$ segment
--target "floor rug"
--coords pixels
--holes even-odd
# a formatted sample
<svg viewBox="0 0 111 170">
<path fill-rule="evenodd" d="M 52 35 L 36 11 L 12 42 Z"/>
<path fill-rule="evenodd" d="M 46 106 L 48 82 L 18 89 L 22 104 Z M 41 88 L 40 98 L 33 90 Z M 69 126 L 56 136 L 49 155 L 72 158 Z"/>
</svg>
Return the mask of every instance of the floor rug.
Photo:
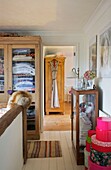
<svg viewBox="0 0 111 170">
<path fill-rule="evenodd" d="M 62 152 L 61 148 L 60 141 L 40 141 L 30 140 L 32 141 L 28 141 L 27 144 L 27 152 L 28 152 L 27 154 L 28 158 L 40 158 L 55 157 L 62 157 Z"/>
</svg>

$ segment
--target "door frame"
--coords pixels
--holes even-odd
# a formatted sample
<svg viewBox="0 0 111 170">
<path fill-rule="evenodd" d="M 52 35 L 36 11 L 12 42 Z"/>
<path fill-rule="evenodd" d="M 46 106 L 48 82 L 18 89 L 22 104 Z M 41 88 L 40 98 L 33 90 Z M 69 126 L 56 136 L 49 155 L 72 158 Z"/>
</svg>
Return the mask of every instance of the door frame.
<svg viewBox="0 0 111 170">
<path fill-rule="evenodd" d="M 43 131 L 43 124 L 45 111 L 44 108 L 44 103 L 45 101 L 44 94 L 45 96 L 44 91 L 44 82 L 45 78 L 44 71 L 44 58 L 46 54 L 46 49 L 49 48 L 49 49 L 51 48 L 55 49 L 53 48 L 57 49 L 58 54 L 60 54 L 60 49 L 65 48 L 63 49 L 68 48 L 72 48 L 73 50 L 73 57 L 75 52 L 77 54 L 75 60 L 76 60 L 73 67 L 78 67 L 78 59 L 77 55 L 78 57 L 78 53 L 77 48 L 78 50 L 77 44 L 75 45 L 66 45 L 68 46 L 64 45 L 66 46 L 62 45 L 60 45 L 56 46 L 58 45 L 54 45 L 50 46 L 52 45 L 48 46 L 48 45 L 43 46 L 43 55 L 41 55 L 41 112 L 40 125 L 40 129 L 42 133 Z M 67 58 L 66 54 L 65 57 Z M 59 53 L 58 51 L 59 48 Z"/>
</svg>

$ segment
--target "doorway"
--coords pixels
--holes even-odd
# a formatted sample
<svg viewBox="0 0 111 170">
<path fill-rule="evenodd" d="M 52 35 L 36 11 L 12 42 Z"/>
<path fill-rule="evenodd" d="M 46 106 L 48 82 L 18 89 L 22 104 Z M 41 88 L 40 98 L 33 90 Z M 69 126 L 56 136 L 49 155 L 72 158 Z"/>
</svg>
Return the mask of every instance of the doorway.
<svg viewBox="0 0 111 170">
<path fill-rule="evenodd" d="M 73 67 L 75 67 L 77 64 L 77 60 L 76 55 L 74 55 L 76 52 L 76 46 L 44 46 L 43 49 L 43 55 L 44 57 L 50 55 L 50 56 L 57 55 L 62 55 L 66 57 L 65 62 L 65 66 L 64 64 L 65 69 L 64 76 L 64 102 L 65 112 L 66 113 L 62 114 L 58 112 L 49 113 L 49 115 L 44 114 L 43 116 L 43 130 L 48 131 L 56 131 L 70 130 L 71 126 L 71 122 L 70 118 L 71 112 L 71 96 L 69 92 L 71 88 L 74 84 L 74 79 L 71 79 L 67 78 L 69 73 Z M 44 112 L 45 114 L 45 97 L 44 99 Z M 44 80 L 45 78 L 45 73 L 44 75 Z"/>
</svg>

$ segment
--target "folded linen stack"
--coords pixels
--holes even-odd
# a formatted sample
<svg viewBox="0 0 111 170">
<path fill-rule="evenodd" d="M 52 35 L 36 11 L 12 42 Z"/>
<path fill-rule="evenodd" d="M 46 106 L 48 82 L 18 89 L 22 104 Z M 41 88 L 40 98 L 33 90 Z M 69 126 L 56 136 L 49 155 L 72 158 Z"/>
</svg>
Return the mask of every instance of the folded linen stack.
<svg viewBox="0 0 111 170">
<path fill-rule="evenodd" d="M 80 141 L 80 145 L 85 146 L 86 146 L 86 137 L 89 129 L 90 130 L 92 127 L 91 121 L 88 120 L 86 123 L 83 119 L 83 118 L 84 117 L 80 118 L 79 122 L 80 120 L 80 128 L 79 126 L 80 132 L 79 137 Z M 88 121 L 89 121 L 89 122 L 88 123 Z"/>
<path fill-rule="evenodd" d="M 79 122 L 80 120 L 80 127 L 79 125 L 80 132 L 79 137 L 80 141 L 80 145 L 85 146 L 86 146 L 86 137 L 88 133 L 88 129 L 89 131 L 92 127 L 91 120 L 90 123 L 88 123 L 84 122 L 83 118 L 84 117 L 80 118 Z"/>
<path fill-rule="evenodd" d="M 91 147 L 89 160 L 88 164 L 89 162 L 89 170 L 111 170 L 111 138 L 109 134 L 111 134 L 111 118 L 102 117 L 98 117 L 97 120 L 96 135 L 92 135 L 91 140 Z"/>
</svg>

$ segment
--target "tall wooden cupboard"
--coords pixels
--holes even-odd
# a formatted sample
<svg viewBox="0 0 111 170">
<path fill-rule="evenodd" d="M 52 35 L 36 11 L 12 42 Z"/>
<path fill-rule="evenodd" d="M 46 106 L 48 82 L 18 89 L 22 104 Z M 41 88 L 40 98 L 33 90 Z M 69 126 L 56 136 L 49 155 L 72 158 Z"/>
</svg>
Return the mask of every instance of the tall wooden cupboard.
<svg viewBox="0 0 111 170">
<path fill-rule="evenodd" d="M 45 112 L 47 115 L 51 112 L 62 112 L 60 113 L 64 114 L 64 71 L 65 57 L 62 55 L 55 55 L 57 56 L 50 57 L 46 56 L 45 59 Z M 55 63 L 58 62 L 58 66 L 56 76 L 57 85 L 58 93 L 59 107 L 51 107 L 52 87 L 53 89 L 52 85 L 53 81 L 52 74 L 53 74 L 51 68 L 51 62 Z"/>
<path fill-rule="evenodd" d="M 27 111 L 27 135 L 28 139 L 39 139 L 40 137 L 39 129 L 40 125 L 39 126 L 40 118 L 40 61 L 41 41 L 41 37 L 39 36 L 20 36 L 16 37 L 0 37 L 0 102 L 3 103 L 7 103 L 10 96 L 9 94 L 12 90 L 12 92 L 20 90 L 24 90 L 30 92 L 32 96 L 33 100 L 32 99 L 32 104 L 28 110 Z"/>
</svg>

